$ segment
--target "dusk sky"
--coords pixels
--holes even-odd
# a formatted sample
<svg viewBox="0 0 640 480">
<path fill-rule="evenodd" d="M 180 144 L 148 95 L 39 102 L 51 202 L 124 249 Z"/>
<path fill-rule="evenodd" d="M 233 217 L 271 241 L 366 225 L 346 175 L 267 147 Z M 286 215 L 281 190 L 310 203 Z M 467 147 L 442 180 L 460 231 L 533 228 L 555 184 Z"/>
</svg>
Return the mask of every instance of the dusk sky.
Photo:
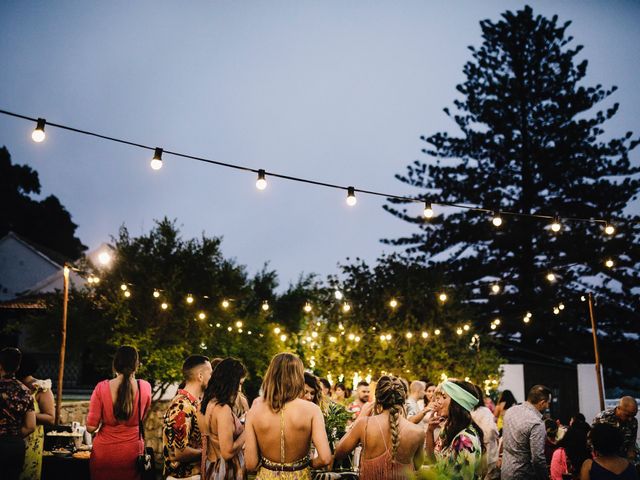
<svg viewBox="0 0 640 480">
<path fill-rule="evenodd" d="M 481 43 L 479 21 L 525 5 L 515 1 L 353 1 L 45 2 L 3 0 L 0 4 L 0 108 L 167 149 L 311 179 L 404 195 L 416 193 L 393 177 L 416 159 L 425 159 L 419 137 L 443 130 L 456 131 L 441 109 L 452 104 L 465 62 L 471 58 L 467 46 Z M 158 217 L 176 218 L 185 238 L 202 234 L 224 236 L 223 252 L 255 272 L 266 262 L 279 272 L 282 288 L 302 272 L 331 273 L 347 257 L 373 260 L 389 248 L 378 241 L 407 234 L 411 227 L 382 210 L 383 198 L 359 196 L 356 208 L 346 206 L 344 192 L 272 179 L 264 192 L 255 188 L 255 175 L 167 156 L 160 172 L 149 169 L 150 152 L 50 128 L 45 142 L 37 145 L 29 139 L 34 124 L 0 115 L 0 145 L 7 145 L 14 163 L 30 165 L 39 172 L 44 194 L 56 194 L 71 213 L 82 242 L 94 249 L 125 224 L 133 235 L 146 233 Z M 606 125 L 608 134 L 640 133 L 638 80 L 640 72 L 640 1 L 567 1 L 529 1 L 535 12 L 574 21 L 568 32 L 585 48 L 580 56 L 590 61 L 586 83 L 620 87 L 611 99 L 622 104 L 618 116 Z"/>
</svg>

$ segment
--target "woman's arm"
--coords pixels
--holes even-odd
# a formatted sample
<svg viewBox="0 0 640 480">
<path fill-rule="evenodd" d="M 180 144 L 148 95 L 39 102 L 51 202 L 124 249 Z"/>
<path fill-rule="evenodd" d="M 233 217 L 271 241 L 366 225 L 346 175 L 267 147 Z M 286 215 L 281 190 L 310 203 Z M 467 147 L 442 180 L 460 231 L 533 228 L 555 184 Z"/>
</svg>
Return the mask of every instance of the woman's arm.
<svg viewBox="0 0 640 480">
<path fill-rule="evenodd" d="M 352 427 L 342 438 L 338 444 L 335 451 L 335 459 L 340 460 L 349 454 L 361 443 L 364 430 L 364 424 L 367 420 L 368 417 L 359 417 Z"/>
<path fill-rule="evenodd" d="M 23 438 L 28 436 L 35 431 L 36 427 L 36 416 L 34 410 L 29 410 L 31 411 L 26 412 L 21 429 L 21 434 Z"/>
<path fill-rule="evenodd" d="M 231 460 L 243 446 L 245 442 L 245 437 L 244 432 L 234 441 L 233 437 L 235 430 L 235 420 L 231 408 L 227 405 L 219 407 L 214 407 L 218 432 L 218 436 L 220 448 L 220 453 L 224 460 Z"/>
<path fill-rule="evenodd" d="M 100 396 L 100 388 L 101 382 L 95 388 L 91 396 L 88 415 L 87 416 L 87 431 L 90 433 L 94 433 L 99 427 L 101 423 L 102 408 L 102 404 Z"/>
<path fill-rule="evenodd" d="M 426 459 L 428 463 L 435 463 L 435 457 L 434 453 L 435 447 L 434 433 L 436 428 L 440 425 L 440 418 L 435 416 L 428 420 L 426 434 L 425 449 Z"/>
<path fill-rule="evenodd" d="M 259 450 L 252 422 L 255 412 L 256 403 L 255 400 L 253 406 L 249 411 L 246 416 L 244 436 L 245 446 L 244 454 L 246 467 L 249 472 L 257 470 L 259 463 Z"/>
<path fill-rule="evenodd" d="M 55 417 L 55 401 L 51 390 L 48 389 L 40 392 L 36 397 L 40 412 L 36 414 L 36 421 L 37 425 L 54 425 Z"/>
<path fill-rule="evenodd" d="M 312 468 L 321 468 L 332 462 L 332 456 L 325 428 L 324 419 L 321 409 L 314 405 L 312 420 L 312 442 L 316 449 L 318 456 L 312 459 L 311 464 Z"/>
<path fill-rule="evenodd" d="M 498 419 L 503 410 L 504 406 L 505 406 L 505 402 L 500 402 L 495 408 L 493 414 L 496 419 Z"/>
</svg>

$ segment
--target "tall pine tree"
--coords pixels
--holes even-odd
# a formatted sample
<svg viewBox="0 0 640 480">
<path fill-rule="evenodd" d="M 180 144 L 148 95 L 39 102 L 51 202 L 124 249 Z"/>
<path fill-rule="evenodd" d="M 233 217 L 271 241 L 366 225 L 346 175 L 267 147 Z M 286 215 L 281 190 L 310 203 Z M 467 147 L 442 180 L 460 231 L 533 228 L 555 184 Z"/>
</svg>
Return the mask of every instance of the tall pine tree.
<svg viewBox="0 0 640 480">
<path fill-rule="evenodd" d="M 571 22 L 559 23 L 557 17 L 544 18 L 527 7 L 519 11 L 504 13 L 499 21 L 480 21 L 483 41 L 479 48 L 470 47 L 472 58 L 464 67 L 465 81 L 456 87 L 462 97 L 454 101 L 454 108 L 444 110 L 460 129 L 458 134 L 440 132 L 424 138 L 428 162 L 415 161 L 398 180 L 423 190 L 418 199 L 479 205 L 494 210 L 554 216 L 605 219 L 617 229 L 613 235 L 604 234 L 604 224 L 565 221 L 557 234 L 550 229 L 550 221 L 508 216 L 500 228 L 493 227 L 488 214 L 456 209 L 436 210 L 437 216 L 428 221 L 398 201 L 390 201 L 385 210 L 419 227 L 414 235 L 385 242 L 404 247 L 425 262 L 444 267 L 450 283 L 465 287 L 477 309 L 477 326 L 488 331 L 492 320 L 498 316 L 503 321 L 496 333 L 509 356 L 569 358 L 578 361 L 594 361 L 586 303 L 580 301 L 583 292 L 592 291 L 597 301 L 596 314 L 602 333 L 601 354 L 608 373 L 633 390 L 640 391 L 637 368 L 628 363 L 629 355 L 638 355 L 640 324 L 640 217 L 628 213 L 628 207 L 640 191 L 639 168 L 630 161 L 629 154 L 639 143 L 630 131 L 620 138 L 605 134 L 604 124 L 616 114 L 619 105 L 609 100 L 616 88 L 584 85 L 588 61 L 577 59 L 582 46 L 572 47 L 572 38 L 566 33 Z M 551 271 L 557 278 L 553 283 L 546 278 Z M 615 267 L 608 269 L 605 260 L 612 259 Z M 527 324 L 523 320 L 528 311 L 533 315 Z M 501 288 L 498 294 L 491 289 L 495 283 Z"/>
</svg>

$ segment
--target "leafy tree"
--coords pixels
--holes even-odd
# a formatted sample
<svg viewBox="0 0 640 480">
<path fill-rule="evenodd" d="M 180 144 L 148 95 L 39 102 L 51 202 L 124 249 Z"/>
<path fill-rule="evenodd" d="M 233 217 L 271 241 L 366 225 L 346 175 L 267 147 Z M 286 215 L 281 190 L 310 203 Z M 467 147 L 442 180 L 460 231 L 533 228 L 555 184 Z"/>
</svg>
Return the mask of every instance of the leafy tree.
<svg viewBox="0 0 640 480">
<path fill-rule="evenodd" d="M 616 228 L 615 235 L 605 236 L 602 224 L 566 221 L 558 233 L 551 232 L 549 222 L 503 215 L 504 223 L 498 230 L 491 225 L 489 214 L 445 208 L 429 222 L 393 199 L 385 207 L 391 214 L 416 225 L 418 231 L 410 236 L 387 241 L 404 248 L 422 262 L 444 269 L 450 281 L 462 286 L 479 308 L 478 325 L 486 330 L 497 315 L 503 320 L 497 336 L 510 346 L 503 349 L 512 356 L 547 355 L 592 361 L 589 324 L 585 304 L 579 301 L 583 291 L 593 291 L 598 301 L 597 316 L 605 335 L 602 342 L 604 364 L 621 366 L 615 381 L 624 382 L 636 375 L 623 358 L 637 352 L 637 343 L 623 334 L 640 332 L 638 286 L 640 258 L 640 218 L 625 210 L 640 191 L 639 167 L 632 164 L 629 153 L 640 143 L 629 131 L 621 137 L 605 135 L 604 124 L 616 114 L 619 106 L 608 99 L 617 89 L 585 85 L 588 60 L 578 60 L 582 46 L 572 46 L 572 37 L 566 33 L 570 23 L 537 15 L 528 6 L 516 12 L 507 11 L 499 21 L 485 20 L 480 23 L 483 41 L 479 47 L 470 47 L 472 58 L 464 67 L 465 81 L 456 87 L 461 96 L 445 112 L 460 130 L 453 135 L 442 131 L 424 138 L 429 161 L 415 161 L 398 180 L 422 190 L 417 199 L 483 206 L 491 210 L 554 216 L 605 219 Z M 530 323 L 523 323 L 525 312 L 533 313 Z M 499 295 L 490 290 L 495 282 L 501 287 Z M 613 259 L 615 268 L 607 268 L 605 259 Z M 551 271 L 556 275 L 556 282 L 546 280 Z"/>
<path fill-rule="evenodd" d="M 342 374 L 346 383 L 350 383 L 356 373 L 363 379 L 368 375 L 375 377 L 385 372 L 389 372 L 411 378 L 428 378 L 438 382 L 443 375 L 462 378 L 469 377 L 480 384 L 498 374 L 500 359 L 488 338 L 471 328 L 473 309 L 460 301 L 460 292 L 450 286 L 442 284 L 442 273 L 400 256 L 393 255 L 380 258 L 373 267 L 360 260 L 341 266 L 342 281 L 336 275 L 329 278 L 327 287 L 317 293 L 316 310 L 308 313 L 307 325 L 298 338 L 306 363 L 324 375 L 330 375 L 335 380 Z M 438 298 L 441 293 L 447 293 L 447 299 L 444 303 Z M 345 296 L 342 300 L 336 300 L 336 290 Z M 350 305 L 350 310 L 345 312 L 344 303 Z M 395 308 L 389 304 L 392 300 L 396 301 Z"/>
<path fill-rule="evenodd" d="M 40 201 L 32 199 L 32 195 L 38 195 L 42 191 L 37 172 L 26 165 L 13 165 L 9 151 L 3 146 L 0 150 L 0 203 L 2 207 L 0 211 L 0 238 L 11 230 L 24 236 L 28 239 L 74 260 L 80 257 L 82 253 L 86 248 L 75 235 L 77 225 L 72 222 L 70 214 L 60 202 L 56 196 L 50 195 Z"/>
</svg>

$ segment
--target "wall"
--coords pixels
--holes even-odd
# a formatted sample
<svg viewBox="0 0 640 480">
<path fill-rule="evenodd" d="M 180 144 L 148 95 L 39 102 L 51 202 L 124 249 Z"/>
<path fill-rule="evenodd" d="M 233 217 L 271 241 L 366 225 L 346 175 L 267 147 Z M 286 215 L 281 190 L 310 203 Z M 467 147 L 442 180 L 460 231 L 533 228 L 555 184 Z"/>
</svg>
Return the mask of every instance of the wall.
<svg viewBox="0 0 640 480">
<path fill-rule="evenodd" d="M 500 391 L 509 390 L 511 391 L 519 404 L 525 400 L 524 366 L 521 364 L 506 364 L 500 366 L 501 370 L 503 374 L 500 381 L 499 389 Z"/>
</svg>

